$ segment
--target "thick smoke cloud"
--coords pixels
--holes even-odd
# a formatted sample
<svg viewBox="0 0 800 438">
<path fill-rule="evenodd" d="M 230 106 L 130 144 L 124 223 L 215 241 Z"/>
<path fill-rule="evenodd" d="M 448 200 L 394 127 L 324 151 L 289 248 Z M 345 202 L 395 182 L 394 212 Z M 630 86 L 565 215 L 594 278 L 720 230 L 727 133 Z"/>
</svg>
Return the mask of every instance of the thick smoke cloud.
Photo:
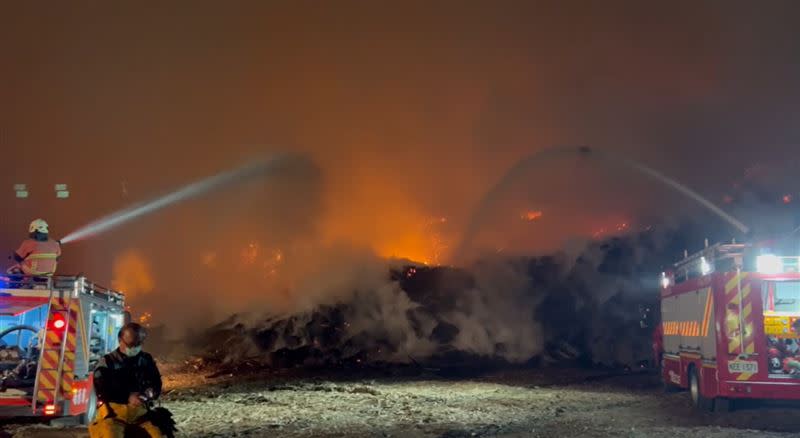
<svg viewBox="0 0 800 438">
<path fill-rule="evenodd" d="M 531 258 L 494 257 L 467 268 L 434 268 L 373 263 L 371 276 L 353 270 L 327 284 L 340 292 L 323 294 L 328 300 L 308 310 L 281 316 L 238 315 L 193 338 L 201 340 L 197 346 L 212 358 L 228 362 L 251 360 L 275 366 L 334 364 L 345 362 L 408 362 L 412 360 L 451 363 L 478 358 L 516 363 L 569 359 L 608 365 L 631 365 L 650 358 L 650 331 L 639 326 L 644 309 L 654 310 L 658 294 L 658 271 L 673 260 L 664 254 L 677 253 L 683 237 L 697 237 L 690 229 L 655 231 L 590 245 L 576 260 L 565 254 Z"/>
</svg>

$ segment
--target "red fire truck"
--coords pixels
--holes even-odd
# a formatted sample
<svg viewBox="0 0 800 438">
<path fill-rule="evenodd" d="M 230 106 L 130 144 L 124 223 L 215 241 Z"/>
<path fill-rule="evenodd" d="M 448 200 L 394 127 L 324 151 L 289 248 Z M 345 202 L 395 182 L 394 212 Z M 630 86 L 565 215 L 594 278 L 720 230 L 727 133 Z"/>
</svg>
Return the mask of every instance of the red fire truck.
<svg viewBox="0 0 800 438">
<path fill-rule="evenodd" d="M 689 390 L 694 405 L 702 409 L 723 411 L 729 409 L 731 401 L 737 399 L 800 399 L 800 332 L 800 245 L 782 245 L 771 242 L 767 244 L 719 244 L 709 247 L 676 263 L 673 271 L 662 273 L 661 290 L 660 358 L 662 379 L 666 385 Z"/>
<path fill-rule="evenodd" d="M 91 283 L 83 277 L 28 278 L 26 277 L 0 277 L 0 416 L 78 416 L 83 424 L 92 420 L 96 406 L 92 385 L 91 371 L 99 359 L 117 346 L 117 332 L 126 321 L 123 294 Z"/>
</svg>

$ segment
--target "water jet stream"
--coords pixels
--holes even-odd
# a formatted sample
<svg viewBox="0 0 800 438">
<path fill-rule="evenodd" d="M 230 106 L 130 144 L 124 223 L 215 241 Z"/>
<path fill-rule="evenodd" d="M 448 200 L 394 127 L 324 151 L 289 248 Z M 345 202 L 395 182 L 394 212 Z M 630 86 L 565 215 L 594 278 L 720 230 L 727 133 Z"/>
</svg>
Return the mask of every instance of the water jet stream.
<svg viewBox="0 0 800 438">
<path fill-rule="evenodd" d="M 169 206 L 198 196 L 234 183 L 244 182 L 246 180 L 267 174 L 282 166 L 289 157 L 288 155 L 279 155 L 264 159 L 191 183 L 172 192 L 142 204 L 118 211 L 90 223 L 70 233 L 60 240 L 62 244 L 78 241 L 102 233 L 141 216 L 154 212 Z"/>
</svg>

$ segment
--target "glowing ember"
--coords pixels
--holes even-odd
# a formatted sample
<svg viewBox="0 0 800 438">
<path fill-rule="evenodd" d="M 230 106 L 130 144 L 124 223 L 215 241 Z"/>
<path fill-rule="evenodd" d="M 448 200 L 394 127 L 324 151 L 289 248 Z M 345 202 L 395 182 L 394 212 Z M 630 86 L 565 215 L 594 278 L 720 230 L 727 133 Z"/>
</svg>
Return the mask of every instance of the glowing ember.
<svg viewBox="0 0 800 438">
<path fill-rule="evenodd" d="M 605 237 L 609 235 L 626 232 L 630 230 L 631 226 L 630 222 L 626 221 L 620 221 L 611 225 L 603 226 L 595 229 L 591 232 L 591 236 L 596 239 Z"/>
<path fill-rule="evenodd" d="M 283 263 L 284 257 L 283 253 L 280 249 L 272 250 L 272 255 L 264 260 L 262 264 L 265 271 L 265 277 L 273 277 L 277 275 L 278 271 L 278 267 Z"/>
<path fill-rule="evenodd" d="M 202 255 L 201 260 L 202 264 L 209 267 L 214 267 L 216 264 L 217 256 L 216 252 L 211 251 L 207 251 Z"/>
<path fill-rule="evenodd" d="M 152 314 L 149 312 L 144 312 L 139 318 L 139 323 L 147 327 L 149 327 L 150 323 L 152 319 Z"/>
<path fill-rule="evenodd" d="M 258 258 L 259 252 L 259 245 L 256 243 L 250 243 L 241 253 L 242 264 L 243 263 L 247 265 L 251 265 L 255 263 Z"/>
<path fill-rule="evenodd" d="M 543 212 L 538 210 L 531 210 L 533 211 L 528 211 L 522 214 L 521 217 L 524 220 L 531 222 L 539 219 L 543 216 Z"/>
</svg>

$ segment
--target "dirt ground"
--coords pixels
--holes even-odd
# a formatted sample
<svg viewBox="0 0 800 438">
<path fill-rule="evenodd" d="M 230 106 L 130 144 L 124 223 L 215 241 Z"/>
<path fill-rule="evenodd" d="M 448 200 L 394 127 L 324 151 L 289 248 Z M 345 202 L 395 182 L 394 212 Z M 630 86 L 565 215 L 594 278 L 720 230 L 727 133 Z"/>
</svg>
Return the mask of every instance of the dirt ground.
<svg viewBox="0 0 800 438">
<path fill-rule="evenodd" d="M 476 377 L 444 378 L 432 371 L 413 376 L 382 376 L 378 373 L 325 376 L 292 375 L 288 373 L 253 375 L 245 379 L 227 375 L 211 378 L 202 373 L 166 369 L 165 374 L 166 393 L 163 404 L 177 417 L 181 437 L 430 437 L 449 438 L 472 437 L 683 437 L 754 437 L 800 436 L 800 408 L 789 405 L 766 406 L 751 403 L 739 406 L 731 413 L 700 413 L 690 408 L 687 393 L 663 393 L 654 375 L 636 374 L 611 376 L 576 370 L 522 370 L 498 372 Z M 22 438 L 67 437 L 86 437 L 86 430 L 81 428 L 15 424 L 5 423 L 3 435 Z"/>
</svg>

